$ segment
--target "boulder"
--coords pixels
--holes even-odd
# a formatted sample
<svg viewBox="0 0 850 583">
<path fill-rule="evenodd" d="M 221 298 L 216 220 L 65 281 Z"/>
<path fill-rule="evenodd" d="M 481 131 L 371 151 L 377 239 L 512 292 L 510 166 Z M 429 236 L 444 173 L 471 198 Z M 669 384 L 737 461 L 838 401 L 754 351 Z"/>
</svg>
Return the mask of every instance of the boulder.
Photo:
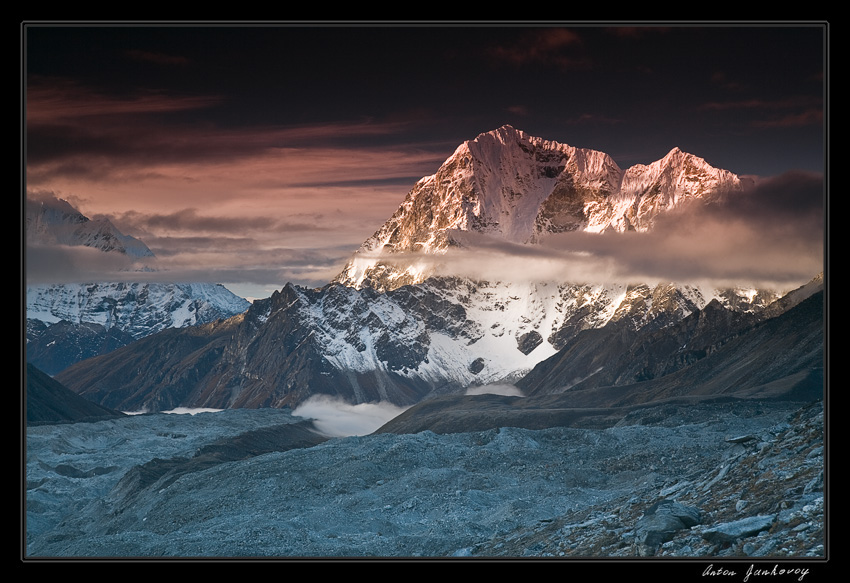
<svg viewBox="0 0 850 583">
<path fill-rule="evenodd" d="M 662 500 L 652 505 L 637 522 L 635 534 L 635 540 L 638 547 L 638 553 L 643 556 L 653 556 L 660 545 L 672 539 L 678 531 L 695 526 L 701 522 L 701 515 L 699 510 L 693 507 L 683 505 L 671 500 Z"/>
<path fill-rule="evenodd" d="M 762 531 L 769 530 L 776 518 L 776 515 L 757 515 L 734 521 L 715 525 L 703 531 L 702 536 L 705 540 L 715 543 L 734 542 L 740 539 L 755 535 Z"/>
</svg>

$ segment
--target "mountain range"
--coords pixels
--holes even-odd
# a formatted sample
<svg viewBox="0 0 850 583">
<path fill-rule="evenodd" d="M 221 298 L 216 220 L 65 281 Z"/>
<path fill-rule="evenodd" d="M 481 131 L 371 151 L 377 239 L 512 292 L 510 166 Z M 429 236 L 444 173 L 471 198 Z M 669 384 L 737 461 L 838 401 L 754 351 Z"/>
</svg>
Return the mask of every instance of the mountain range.
<svg viewBox="0 0 850 583">
<path fill-rule="evenodd" d="M 137 274 L 156 270 L 156 257 L 142 241 L 122 233 L 107 219 L 89 219 L 64 200 L 51 197 L 27 198 L 25 220 L 26 242 L 29 249 L 89 249 L 100 257 L 109 257 L 126 275 L 124 281 L 32 284 L 26 287 L 26 360 L 51 376 L 76 362 L 108 352 L 166 328 L 193 326 L 242 313 L 251 304 L 220 285 L 204 283 L 147 283 Z"/>
<path fill-rule="evenodd" d="M 694 283 L 584 282 L 523 273 L 512 279 L 487 279 L 453 271 L 455 255 L 506 244 L 532 251 L 566 232 L 617 233 L 651 231 L 657 219 L 672 211 L 717 204 L 746 190 L 746 181 L 676 148 L 658 162 L 621 170 L 607 154 L 532 137 L 507 125 L 462 144 L 433 175 L 417 181 L 395 213 L 358 249 L 333 282 L 313 290 L 290 284 L 232 317 L 182 327 L 168 326 L 113 351 L 72 365 L 54 377 L 75 392 L 110 409 L 159 411 L 179 407 L 235 408 L 294 407 L 317 395 L 340 398 L 350 403 L 385 402 L 406 406 L 443 399 L 457 400 L 470 386 L 492 391 L 519 389 L 530 398 L 562 396 L 588 407 L 626 405 L 611 395 L 644 394 L 649 399 L 732 393 L 746 385 L 749 394 L 811 394 L 823 376 L 823 275 L 790 294 L 768 290 L 716 288 Z M 799 327 L 806 349 L 792 342 L 773 345 L 773 359 L 756 359 L 744 385 L 740 374 L 722 374 L 724 366 L 733 366 L 732 348 L 763 355 L 747 342 L 770 343 L 769 326 Z M 701 367 L 711 367 L 713 383 L 681 384 Z"/>
<path fill-rule="evenodd" d="M 541 243 L 550 235 L 567 232 L 648 231 L 658 215 L 697 200 L 705 205 L 742 191 L 748 183 L 730 172 L 714 168 L 704 160 L 674 147 L 665 157 L 649 165 L 635 165 L 623 171 L 608 154 L 533 137 L 508 125 L 461 144 L 433 175 L 419 179 L 393 216 L 371 237 L 364 242 L 335 281 L 355 287 L 369 286 L 383 290 L 423 281 L 435 271 L 428 268 L 428 256 L 445 254 L 449 248 L 463 247 L 472 233 L 512 244 Z"/>
</svg>

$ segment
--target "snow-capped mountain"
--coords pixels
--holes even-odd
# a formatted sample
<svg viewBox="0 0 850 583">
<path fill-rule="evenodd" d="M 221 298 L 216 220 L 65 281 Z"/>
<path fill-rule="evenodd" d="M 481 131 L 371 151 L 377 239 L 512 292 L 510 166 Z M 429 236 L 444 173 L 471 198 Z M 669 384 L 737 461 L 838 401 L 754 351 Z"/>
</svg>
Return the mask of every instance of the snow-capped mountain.
<svg viewBox="0 0 850 583">
<path fill-rule="evenodd" d="M 139 338 L 169 327 L 184 327 L 208 322 L 240 313 L 248 307 L 249 303 L 218 284 L 190 283 L 97 282 L 88 284 L 60 284 L 31 286 L 27 288 L 27 317 L 50 324 L 62 321 L 98 324 L 107 329 L 118 328 L 126 332 L 133 338 Z"/>
<path fill-rule="evenodd" d="M 740 295 L 736 312 L 722 305 L 723 296 L 708 296 L 705 290 L 672 286 L 569 286 L 490 284 L 463 279 L 436 278 L 384 292 L 332 284 L 320 289 L 306 289 L 289 284 L 269 298 L 257 301 L 244 313 L 217 323 L 165 330 L 105 355 L 70 366 L 55 377 L 66 386 L 101 405 L 120 410 L 166 410 L 177 407 L 242 408 L 295 406 L 316 395 L 337 396 L 352 404 L 383 401 L 409 406 L 431 395 L 461 392 L 471 386 L 513 383 L 543 361 L 601 338 L 606 350 L 637 350 L 645 336 L 665 329 L 708 306 L 741 328 L 749 327 L 762 319 L 758 312 L 740 310 L 748 296 Z M 689 345 L 687 353 L 699 355 L 701 347 Z"/>
<path fill-rule="evenodd" d="M 54 198 L 42 197 L 37 200 L 27 199 L 25 219 L 26 238 L 27 244 L 82 246 L 98 249 L 104 252 L 119 253 L 133 259 L 153 259 L 155 254 L 140 240 L 122 233 L 107 219 L 92 220 L 85 216 L 65 200 Z"/>
<path fill-rule="evenodd" d="M 191 326 L 229 317 L 244 311 L 251 304 L 220 285 L 203 283 L 149 283 L 133 282 L 133 271 L 149 271 L 155 269 L 155 256 L 143 242 L 122 233 L 107 219 L 90 220 L 62 199 L 26 200 L 26 239 L 28 245 L 53 246 L 83 246 L 126 259 L 127 281 L 29 285 L 26 290 L 27 328 L 27 359 L 45 372 L 52 374 L 79 360 L 100 354 L 166 328 Z"/>
<path fill-rule="evenodd" d="M 580 331 L 616 323 L 632 330 L 660 329 L 706 306 L 713 300 L 728 306 L 730 297 L 738 303 L 736 311 L 744 312 L 743 305 L 749 298 L 730 291 L 664 284 L 655 286 L 614 284 L 596 285 L 533 283 L 491 283 L 459 278 L 433 278 L 423 283 L 376 294 L 344 286 L 330 287 L 318 292 L 304 290 L 298 295 L 300 319 L 314 331 L 313 337 L 325 359 L 337 369 L 357 372 L 390 371 L 444 390 L 455 390 L 471 386 L 513 382 L 569 343 Z"/>
<path fill-rule="evenodd" d="M 71 367 L 56 377 L 66 386 L 109 408 L 161 410 L 178 406 L 223 408 L 294 406 L 317 394 L 340 396 L 351 403 L 382 401 L 408 406 L 430 395 L 462 391 L 471 386 L 514 383 L 541 363 L 584 342 L 595 331 L 593 343 L 605 337 L 608 349 L 637 350 L 636 341 L 710 307 L 712 316 L 699 322 L 725 322 L 729 335 L 762 319 L 764 315 L 779 316 L 798 300 L 778 305 L 779 293 L 764 290 L 711 288 L 680 284 L 588 284 L 570 281 L 484 281 L 458 276 L 433 276 L 416 265 L 417 257 L 438 255 L 466 242 L 465 234 L 478 233 L 517 245 L 536 245 L 549 235 L 570 230 L 649 230 L 659 214 L 693 200 L 711 202 L 742 186 L 736 177 L 676 149 L 659 162 L 622 171 L 607 155 L 531 137 L 506 126 L 462 145 L 434 175 L 420 180 L 388 221 L 360 249 L 335 281 L 318 290 L 288 285 L 268 299 L 256 302 L 244 313 L 220 323 L 166 331 L 99 358 Z M 592 359 L 581 359 L 587 375 L 602 365 Z M 400 256 L 407 261 L 399 268 L 390 260 Z M 700 337 L 722 342 L 700 330 Z"/>
<path fill-rule="evenodd" d="M 740 179 L 731 172 L 714 168 L 700 158 L 674 148 L 665 157 L 649 165 L 638 165 L 622 170 L 608 154 L 533 137 L 508 125 L 461 144 L 434 174 L 418 181 L 394 215 L 357 251 L 335 281 L 355 287 L 369 286 L 382 290 L 421 282 L 434 273 L 429 262 L 416 260 L 428 254 L 445 254 L 450 247 L 466 246 L 462 233 L 481 233 L 515 244 L 537 243 L 550 234 L 574 231 L 645 231 L 651 228 L 655 217 L 695 199 L 709 203 L 743 187 Z"/>
</svg>

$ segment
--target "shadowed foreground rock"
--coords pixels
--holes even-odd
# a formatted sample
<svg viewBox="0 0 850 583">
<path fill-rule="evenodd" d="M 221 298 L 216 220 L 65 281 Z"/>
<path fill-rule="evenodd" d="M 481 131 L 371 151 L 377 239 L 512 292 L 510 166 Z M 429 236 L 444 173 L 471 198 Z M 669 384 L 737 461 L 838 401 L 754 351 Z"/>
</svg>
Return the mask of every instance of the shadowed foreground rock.
<svg viewBox="0 0 850 583">
<path fill-rule="evenodd" d="M 662 500 L 649 508 L 638 522 L 635 531 L 635 536 L 638 553 L 643 556 L 653 556 L 660 545 L 671 540 L 678 531 L 692 527 L 700 523 L 700 513 L 698 509 L 680 504 L 670 500 Z"/>
<path fill-rule="evenodd" d="M 86 421 L 93 421 L 124 416 L 122 413 L 89 401 L 74 393 L 30 363 L 26 365 L 26 416 L 28 425 Z"/>
</svg>

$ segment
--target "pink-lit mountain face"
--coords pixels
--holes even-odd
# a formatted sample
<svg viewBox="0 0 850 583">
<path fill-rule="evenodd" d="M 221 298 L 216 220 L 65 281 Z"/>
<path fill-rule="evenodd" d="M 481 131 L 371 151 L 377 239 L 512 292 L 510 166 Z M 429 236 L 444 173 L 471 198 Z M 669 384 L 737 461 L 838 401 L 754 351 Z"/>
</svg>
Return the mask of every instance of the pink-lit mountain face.
<svg viewBox="0 0 850 583">
<path fill-rule="evenodd" d="M 367 285 L 383 291 L 423 281 L 433 273 L 417 257 L 445 254 L 449 248 L 469 245 L 463 234 L 476 233 L 514 244 L 534 244 L 543 241 L 548 235 L 567 232 L 648 231 L 658 216 L 692 201 L 712 202 L 729 193 L 743 190 L 742 181 L 733 173 L 713 167 L 700 158 L 674 148 L 665 157 L 649 165 L 635 165 L 623 171 L 608 154 L 533 137 L 508 125 L 461 144 L 435 173 L 418 181 L 393 216 L 371 237 L 364 242 L 335 281 L 354 287 Z"/>
</svg>

